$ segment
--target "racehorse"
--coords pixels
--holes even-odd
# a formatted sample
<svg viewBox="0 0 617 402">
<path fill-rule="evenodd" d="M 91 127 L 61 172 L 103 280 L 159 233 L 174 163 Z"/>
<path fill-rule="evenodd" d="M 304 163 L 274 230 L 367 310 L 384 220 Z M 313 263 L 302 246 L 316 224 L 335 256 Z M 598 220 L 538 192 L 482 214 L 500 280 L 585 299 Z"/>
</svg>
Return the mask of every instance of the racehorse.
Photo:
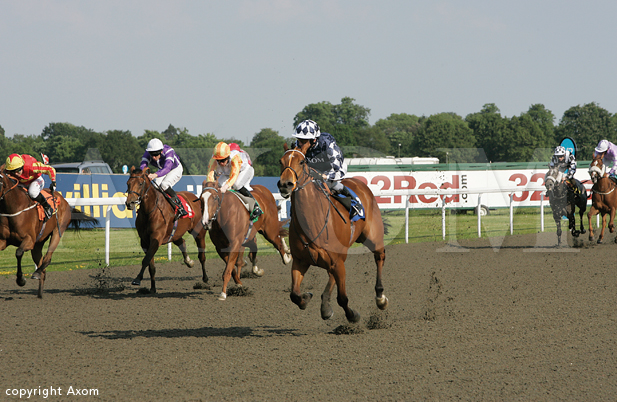
<svg viewBox="0 0 617 402">
<path fill-rule="evenodd" d="M 565 174 L 556 167 L 551 167 L 545 178 L 545 184 L 546 190 L 552 210 L 557 229 L 558 245 L 560 245 L 562 232 L 561 225 L 561 220 L 563 216 L 567 216 L 572 236 L 577 237 L 581 234 L 586 233 L 583 220 L 583 216 L 587 208 L 587 192 L 583 185 L 577 185 L 577 192 L 572 191 L 568 191 L 568 185 L 564 182 Z M 576 224 L 575 211 L 577 206 L 579 210 L 580 231 L 576 229 Z"/>
<path fill-rule="evenodd" d="M 293 257 L 290 299 L 302 309 L 306 309 L 313 293 L 300 293 L 300 286 L 306 272 L 311 265 L 319 266 L 328 272 L 329 280 L 321 296 L 321 317 L 325 320 L 332 317 L 333 311 L 330 305 L 330 297 L 336 283 L 337 289 L 337 303 L 342 307 L 349 322 L 358 322 L 361 315 L 349 306 L 346 288 L 346 273 L 345 262 L 349 249 L 354 242 L 364 244 L 373 254 L 377 269 L 375 289 L 377 306 L 382 310 L 387 307 L 388 299 L 383 293 L 382 271 L 385 260 L 384 235 L 384 226 L 376 199 L 367 185 L 355 178 L 345 179 L 341 182 L 357 194 L 365 210 L 365 218 L 352 222 L 343 204 L 331 197 L 319 174 L 310 167 L 305 159 L 305 155 L 310 143 L 308 142 L 302 146 L 290 149 L 284 144 L 285 153 L 280 160 L 281 172 L 278 187 L 282 196 L 286 198 L 291 197 L 291 221 L 289 231 L 290 248 Z"/>
<path fill-rule="evenodd" d="M 37 268 L 31 279 L 39 279 L 38 298 L 42 298 L 47 266 L 51 263 L 52 256 L 59 243 L 62 236 L 69 226 L 79 230 L 82 223 L 92 227 L 98 223 L 97 219 L 90 217 L 71 207 L 61 194 L 57 192 L 52 193 L 47 189 L 43 189 L 43 194 L 50 194 L 49 204 L 54 206 L 55 210 L 53 215 L 47 221 L 43 221 L 42 216 L 38 209 L 39 203 L 31 199 L 25 188 L 19 185 L 17 181 L 6 174 L 2 164 L 0 171 L 0 252 L 10 245 L 17 247 L 16 253 L 17 265 L 16 284 L 23 287 L 26 282 L 23 275 L 21 262 L 24 252 L 31 251 L 32 258 Z M 44 257 L 42 251 L 46 241 L 50 240 L 47 250 Z"/>
<path fill-rule="evenodd" d="M 127 198 L 125 204 L 129 210 L 134 210 L 138 203 L 140 206 L 136 217 L 135 226 L 140 238 L 141 246 L 145 253 L 140 272 L 132 282 L 133 285 L 140 286 L 146 266 L 148 266 L 151 280 L 151 293 L 156 293 L 155 277 L 156 271 L 154 256 L 161 245 L 172 242 L 179 248 L 182 253 L 184 263 L 189 267 L 194 267 L 194 262 L 188 255 L 183 237 L 188 230 L 193 235 L 198 249 L 198 256 L 202 269 L 202 279 L 204 283 L 208 282 L 205 266 L 206 259 L 205 250 L 205 230 L 201 223 L 202 212 L 196 195 L 190 192 L 182 191 L 176 193 L 186 200 L 190 207 L 194 212 L 194 216 L 189 216 L 176 220 L 174 209 L 166 199 L 162 192 L 156 189 L 154 184 L 148 176 L 149 168 L 142 170 L 132 167 L 130 171 L 130 176 L 127 182 Z"/>
<path fill-rule="evenodd" d="M 243 265 L 243 254 L 245 246 L 249 248 L 249 258 L 252 264 L 252 272 L 260 277 L 264 274 L 263 270 L 257 267 L 257 245 L 255 236 L 258 232 L 279 251 L 285 265 L 291 261 L 290 251 L 283 238 L 289 234 L 283 226 L 286 222 L 278 222 L 278 207 L 272 193 L 265 187 L 261 185 L 252 185 L 252 194 L 258 203 L 263 212 L 255 223 L 251 223 L 248 211 L 240 199 L 229 191 L 221 193 L 218 182 L 203 181 L 201 200 L 203 212 L 202 224 L 208 229 L 212 242 L 216 248 L 217 252 L 226 265 L 222 276 L 223 285 L 219 300 L 226 300 L 229 280 L 233 277 L 235 283 L 241 287 L 240 273 Z"/>
<path fill-rule="evenodd" d="M 609 214 L 610 218 L 608 225 L 609 230 L 612 234 L 615 229 L 614 220 L 617 207 L 617 191 L 615 191 L 617 184 L 613 179 L 604 176 L 605 172 L 605 168 L 601 157 L 594 157 L 590 165 L 589 172 L 593 183 L 592 192 L 592 205 L 588 213 L 589 225 L 589 240 L 593 242 L 594 236 L 593 227 L 591 221 L 592 217 L 600 213 L 602 217 L 602 225 L 599 237 L 596 243 L 601 244 L 603 240 L 606 223 L 606 215 Z"/>
</svg>

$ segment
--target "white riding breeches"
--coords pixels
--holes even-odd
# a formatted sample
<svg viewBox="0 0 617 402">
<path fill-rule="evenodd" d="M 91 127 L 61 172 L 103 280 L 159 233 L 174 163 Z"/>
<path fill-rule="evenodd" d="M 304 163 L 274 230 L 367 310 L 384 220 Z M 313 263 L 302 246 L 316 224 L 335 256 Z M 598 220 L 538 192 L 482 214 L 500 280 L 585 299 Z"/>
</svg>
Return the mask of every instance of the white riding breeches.
<svg viewBox="0 0 617 402">
<path fill-rule="evenodd" d="M 158 177 L 153 181 L 161 188 L 162 191 L 168 190 L 167 189 L 174 186 L 181 178 L 183 173 L 183 168 L 181 164 L 179 166 L 172 170 L 164 176 Z"/>
<path fill-rule="evenodd" d="M 254 176 L 254 168 L 251 166 L 247 166 L 246 169 L 241 170 L 239 174 L 237 179 L 232 186 L 233 189 L 238 190 L 243 187 L 247 187 L 247 190 L 252 191 L 252 187 L 250 185 L 251 180 Z M 219 177 L 218 181 L 221 186 L 229 179 L 228 175 L 223 174 Z"/>
<path fill-rule="evenodd" d="M 42 176 L 40 176 L 40 177 L 36 179 L 29 185 L 28 189 L 28 193 L 31 198 L 34 199 L 39 195 L 45 184 L 44 180 Z"/>
</svg>

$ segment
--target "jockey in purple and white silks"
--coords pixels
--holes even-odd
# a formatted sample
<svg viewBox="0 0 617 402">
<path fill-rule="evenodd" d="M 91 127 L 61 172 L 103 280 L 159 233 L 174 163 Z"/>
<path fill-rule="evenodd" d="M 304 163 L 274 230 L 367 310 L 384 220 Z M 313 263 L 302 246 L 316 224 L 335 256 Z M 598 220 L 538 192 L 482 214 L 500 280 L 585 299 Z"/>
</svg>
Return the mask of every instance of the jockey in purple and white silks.
<svg viewBox="0 0 617 402">
<path fill-rule="evenodd" d="M 150 164 L 158 168 L 157 172 L 148 174 L 148 177 L 156 183 L 162 191 L 169 195 L 173 204 L 177 207 L 177 213 L 179 217 L 188 215 L 173 188 L 173 186 L 181 179 L 183 171 L 183 167 L 174 149 L 165 144 L 160 140 L 154 137 L 148 144 L 140 165 L 140 169 L 143 170 Z"/>
<path fill-rule="evenodd" d="M 306 152 L 305 158 L 309 166 L 321 173 L 325 183 L 333 194 L 339 194 L 346 197 L 354 198 L 347 188 L 340 182 L 346 176 L 346 167 L 344 163 L 343 153 L 332 135 L 325 132 L 321 132 L 317 123 L 311 120 L 305 120 L 298 124 L 292 136 L 296 138 L 296 145 L 300 146 L 304 144 L 308 141 L 311 145 Z M 363 212 L 362 208 L 353 206 L 355 213 L 363 217 Z M 360 200 L 355 197 L 359 203 Z"/>
<path fill-rule="evenodd" d="M 601 156 L 603 163 L 605 167 L 605 172 L 604 176 L 610 176 L 614 178 L 616 177 L 617 169 L 617 146 L 611 142 L 607 140 L 601 140 L 598 144 L 594 151 L 594 157 L 598 155 Z"/>
</svg>

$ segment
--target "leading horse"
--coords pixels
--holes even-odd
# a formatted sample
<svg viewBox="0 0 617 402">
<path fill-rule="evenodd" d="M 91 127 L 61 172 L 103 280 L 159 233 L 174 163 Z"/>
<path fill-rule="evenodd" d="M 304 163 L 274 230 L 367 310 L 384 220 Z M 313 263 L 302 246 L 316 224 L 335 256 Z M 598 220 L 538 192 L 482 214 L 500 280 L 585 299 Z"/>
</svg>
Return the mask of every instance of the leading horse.
<svg viewBox="0 0 617 402">
<path fill-rule="evenodd" d="M 243 265 L 243 254 L 245 246 L 249 248 L 249 258 L 253 266 L 252 272 L 259 276 L 263 276 L 263 270 L 257 267 L 257 249 L 256 236 L 258 232 L 270 243 L 276 248 L 285 264 L 291 261 L 290 252 L 283 237 L 288 235 L 287 230 L 283 228 L 285 221 L 278 221 L 278 207 L 272 194 L 266 187 L 259 185 L 252 185 L 252 194 L 258 203 L 263 213 L 256 222 L 251 223 L 247 209 L 239 198 L 230 191 L 222 193 L 218 182 L 203 181 L 201 199 L 203 213 L 202 223 L 209 229 L 210 237 L 219 255 L 226 265 L 222 276 L 223 285 L 219 300 L 225 300 L 227 296 L 227 288 L 229 281 L 232 277 L 238 286 L 242 286 L 240 278 L 240 272 Z"/>
<path fill-rule="evenodd" d="M 588 214 L 589 240 L 593 242 L 594 236 L 593 227 L 591 221 L 592 217 L 600 213 L 602 217 L 602 225 L 599 237 L 596 243 L 600 244 L 603 242 L 607 213 L 610 217 L 608 227 L 610 232 L 613 233 L 615 229 L 614 220 L 617 209 L 617 193 L 616 189 L 617 185 L 614 180 L 609 177 L 605 176 L 605 168 L 601 157 L 594 157 L 590 165 L 589 172 L 593 185 L 592 190 L 592 204 Z"/>
<path fill-rule="evenodd" d="M 325 320 L 332 317 L 333 311 L 330 305 L 331 294 L 336 283 L 337 289 L 337 302 L 343 309 L 348 322 L 359 322 L 360 314 L 350 308 L 346 288 L 346 270 L 345 263 L 349 249 L 354 242 L 364 244 L 373 254 L 377 269 L 375 289 L 377 307 L 383 310 L 387 307 L 388 299 L 383 293 L 382 271 L 385 260 L 384 233 L 384 226 L 376 199 L 367 185 L 355 178 L 345 179 L 341 182 L 356 193 L 360 199 L 365 210 L 365 218 L 352 222 L 343 204 L 331 197 L 327 188 L 308 165 L 304 155 L 311 143 L 307 142 L 304 146 L 290 149 L 285 145 L 285 152 L 280 161 L 281 173 L 278 185 L 281 195 L 286 198 L 291 197 L 291 220 L 289 232 L 290 247 L 293 259 L 292 272 L 291 300 L 302 309 L 306 308 L 313 295 L 309 293 L 300 293 L 300 286 L 307 271 L 311 265 L 319 266 L 328 272 L 329 280 L 321 296 L 321 317 Z"/>
<path fill-rule="evenodd" d="M 587 208 L 587 192 L 584 186 L 577 184 L 576 190 L 569 190 L 565 180 L 565 174 L 560 171 L 558 167 L 551 167 L 545 178 L 545 184 L 546 190 L 552 210 L 557 229 L 558 245 L 561 245 L 561 234 L 562 236 L 561 221 L 563 216 L 567 216 L 572 236 L 577 237 L 581 234 L 586 233 L 584 226 L 583 216 Z M 575 213 L 576 207 L 578 207 L 580 230 L 576 230 L 576 220 Z"/>
<path fill-rule="evenodd" d="M 17 265 L 16 283 L 20 286 L 25 286 L 21 263 L 24 252 L 31 251 L 32 258 L 37 268 L 31 277 L 39 280 L 38 298 L 42 298 L 47 266 L 51 263 L 52 256 L 59 244 L 61 237 L 69 226 L 79 230 L 82 223 L 92 227 L 97 223 L 97 219 L 89 217 L 70 206 L 59 192 L 54 192 L 48 203 L 55 205 L 55 212 L 47 221 L 43 220 L 38 209 L 39 203 L 31 199 L 25 188 L 19 185 L 17 181 L 7 175 L 2 165 L 0 173 L 0 251 L 4 250 L 8 245 L 17 247 L 16 253 Z M 43 255 L 43 246 L 50 239 L 46 253 Z M 44 193 L 51 194 L 50 190 L 43 189 Z"/>
<path fill-rule="evenodd" d="M 205 250 L 205 230 L 201 222 L 202 212 L 197 196 L 191 192 L 181 191 L 177 193 L 187 201 L 194 213 L 193 218 L 186 217 L 176 220 L 174 210 L 161 191 L 157 190 L 148 176 L 149 168 L 142 170 L 131 167 L 130 176 L 127 182 L 127 198 L 125 203 L 128 209 L 133 210 L 139 204 L 139 210 L 136 217 L 135 226 L 139 235 L 141 246 L 145 253 L 140 272 L 131 284 L 139 286 L 143 277 L 146 265 L 149 269 L 151 284 L 150 293 L 156 293 L 155 277 L 156 271 L 154 256 L 161 245 L 172 242 L 179 248 L 182 253 L 184 263 L 189 267 L 194 267 L 194 262 L 188 255 L 183 237 L 185 233 L 190 231 L 194 238 L 198 249 L 198 256 L 202 270 L 202 279 L 204 283 L 208 282 L 205 266 L 206 259 Z"/>
</svg>

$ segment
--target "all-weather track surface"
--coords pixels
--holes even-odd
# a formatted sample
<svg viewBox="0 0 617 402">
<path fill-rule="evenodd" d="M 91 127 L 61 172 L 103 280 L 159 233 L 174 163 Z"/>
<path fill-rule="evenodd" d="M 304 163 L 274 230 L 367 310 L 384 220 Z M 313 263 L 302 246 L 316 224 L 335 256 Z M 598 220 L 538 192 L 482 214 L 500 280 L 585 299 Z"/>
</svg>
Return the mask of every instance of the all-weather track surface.
<svg viewBox="0 0 617 402">
<path fill-rule="evenodd" d="M 212 289 L 199 289 L 200 268 L 189 269 L 180 263 L 158 264 L 157 295 L 144 294 L 129 284 L 138 270 L 137 266 L 49 273 L 43 300 L 36 299 L 36 282 L 29 280 L 25 288 L 17 288 L 13 276 L 0 278 L 0 400 L 20 400 L 10 393 L 20 389 L 61 389 L 62 396 L 33 396 L 28 400 L 165 401 L 359 401 L 464 400 L 609 401 L 617 396 L 617 248 L 612 235 L 601 246 L 581 238 L 557 249 L 554 232 L 501 238 L 395 245 L 388 246 L 384 274 L 385 293 L 391 302 L 387 311 L 378 311 L 374 301 L 375 268 L 371 253 L 353 253 L 347 260 L 347 286 L 351 305 L 363 315 L 359 325 L 348 325 L 340 308 L 334 304 L 335 316 L 329 321 L 320 320 L 320 295 L 328 279 L 324 270 L 311 267 L 302 288 L 316 294 L 306 310 L 301 311 L 289 300 L 290 270 L 277 255 L 261 256 L 258 266 L 266 271 L 262 278 L 243 278 L 248 294 L 218 302 L 223 264 L 219 258 L 207 260 Z M 65 395 L 70 388 L 99 393 L 95 396 Z"/>
</svg>

